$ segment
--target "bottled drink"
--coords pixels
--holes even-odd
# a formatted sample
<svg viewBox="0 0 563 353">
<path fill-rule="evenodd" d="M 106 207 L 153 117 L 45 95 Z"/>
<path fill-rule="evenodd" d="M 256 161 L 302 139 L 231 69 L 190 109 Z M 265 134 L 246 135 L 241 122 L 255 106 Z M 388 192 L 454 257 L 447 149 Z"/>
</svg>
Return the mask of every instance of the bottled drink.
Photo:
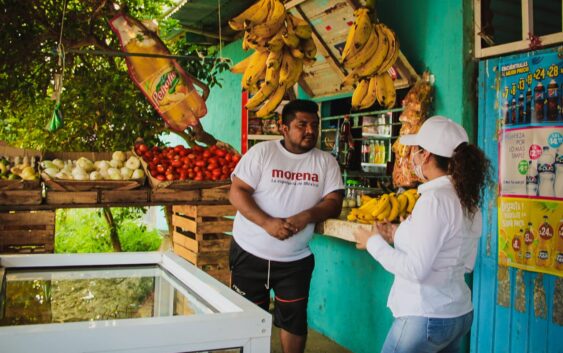
<svg viewBox="0 0 563 353">
<path fill-rule="evenodd" d="M 387 162 L 387 153 L 386 148 L 385 141 L 381 141 L 381 147 L 380 145 L 381 151 L 381 159 L 380 163 L 383 164 Z"/>
<path fill-rule="evenodd" d="M 537 196 L 538 194 L 538 174 L 537 165 L 533 163 L 530 159 L 529 164 L 528 171 L 526 177 L 526 192 L 528 196 Z"/>
<path fill-rule="evenodd" d="M 522 94 L 520 94 L 518 98 L 518 104 L 517 102 L 518 112 L 518 119 L 517 123 L 523 124 L 525 123 L 524 108 L 524 95 Z"/>
<path fill-rule="evenodd" d="M 182 131 L 189 127 L 199 124 L 198 119 L 204 116 L 207 112 L 205 101 L 194 88 L 193 82 L 208 91 L 207 87 L 188 74 L 173 59 L 135 56 L 130 56 L 126 58 L 130 75 L 137 86 L 144 94 L 155 109 L 173 130 Z M 170 52 L 154 32 L 149 31 L 141 22 L 124 14 L 120 14 L 109 21 L 113 31 L 118 35 L 122 51 L 132 53 L 161 54 L 169 56 Z"/>
<path fill-rule="evenodd" d="M 556 156 L 555 163 L 555 180 L 554 187 L 555 197 L 563 199 L 563 144 L 559 146 Z"/>
<path fill-rule="evenodd" d="M 532 224 L 533 223 L 529 222 L 528 227 L 525 233 L 524 234 L 524 245 L 523 254 L 524 258 L 523 259 L 525 264 L 532 265 L 533 265 L 534 257 L 535 259 L 533 248 L 534 236 Z"/>
<path fill-rule="evenodd" d="M 512 240 L 512 247 L 514 254 L 514 259 L 516 263 L 522 263 L 523 261 L 522 247 L 523 233 L 523 229 L 520 229 L 519 233 L 515 234 Z"/>
<path fill-rule="evenodd" d="M 376 149 L 375 142 L 372 140 L 370 143 L 369 163 L 375 163 L 376 153 Z"/>
<path fill-rule="evenodd" d="M 554 187 L 555 179 L 555 155 L 552 150 L 548 146 L 544 146 L 543 151 L 541 155 L 538 160 L 538 164 L 537 169 L 539 177 L 538 182 L 538 195 L 545 197 L 554 197 L 555 195 Z"/>
<path fill-rule="evenodd" d="M 343 121 L 340 127 L 339 142 L 339 162 L 342 167 L 347 168 L 349 167 L 349 164 L 351 155 L 350 150 L 353 149 L 353 145 L 351 145 L 351 133 L 351 126 L 350 121 L 348 116 L 345 116 Z"/>
<path fill-rule="evenodd" d="M 563 219 L 561 219 L 560 222 L 558 229 L 557 246 L 556 262 L 555 266 L 557 270 L 563 270 Z"/>
<path fill-rule="evenodd" d="M 534 91 L 534 99 L 535 105 L 534 103 L 535 118 L 537 122 L 542 122 L 544 119 L 544 102 L 545 98 L 544 93 L 544 88 L 541 82 L 539 82 L 535 88 Z"/>
<path fill-rule="evenodd" d="M 552 121 L 556 121 L 558 116 L 559 111 L 558 102 L 558 85 L 553 78 L 547 86 L 547 120 Z"/>
<path fill-rule="evenodd" d="M 539 241 L 538 246 L 537 257 L 536 262 L 538 266 L 547 267 L 551 265 L 553 255 L 552 254 L 552 239 L 554 234 L 553 229 L 549 223 L 548 224 L 547 216 L 544 216 L 544 222 L 540 225 L 538 233 L 539 233 Z"/>
<path fill-rule="evenodd" d="M 513 95 L 513 97 L 510 104 L 510 124 L 517 124 L 517 108 L 516 99 Z"/>
<path fill-rule="evenodd" d="M 509 105 L 508 100 L 503 103 L 503 108 L 502 108 L 504 120 L 504 124 L 506 125 L 510 125 L 510 120 L 511 110 Z"/>
<path fill-rule="evenodd" d="M 524 124 L 525 123 L 528 124 L 531 122 L 531 108 L 532 96 L 532 92 L 530 88 L 529 87 L 526 93 L 525 102 Z"/>
</svg>

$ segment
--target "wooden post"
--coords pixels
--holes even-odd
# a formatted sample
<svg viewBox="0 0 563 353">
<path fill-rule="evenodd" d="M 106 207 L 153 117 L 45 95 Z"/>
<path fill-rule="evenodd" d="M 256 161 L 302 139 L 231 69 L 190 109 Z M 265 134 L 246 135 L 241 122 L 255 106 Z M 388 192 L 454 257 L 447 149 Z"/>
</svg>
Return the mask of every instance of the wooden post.
<svg viewBox="0 0 563 353">
<path fill-rule="evenodd" d="M 111 210 L 109 207 L 103 207 L 103 210 L 104 216 L 110 228 L 110 236 L 113 248 L 115 252 L 121 252 L 122 250 L 120 242 L 118 235 L 117 228 L 112 215 Z"/>
</svg>

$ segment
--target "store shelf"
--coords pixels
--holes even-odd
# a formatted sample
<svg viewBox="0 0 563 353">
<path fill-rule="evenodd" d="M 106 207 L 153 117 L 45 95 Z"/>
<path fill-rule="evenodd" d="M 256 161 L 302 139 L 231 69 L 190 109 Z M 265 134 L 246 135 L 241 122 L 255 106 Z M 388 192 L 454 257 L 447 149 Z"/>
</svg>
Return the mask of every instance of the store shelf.
<svg viewBox="0 0 563 353">
<path fill-rule="evenodd" d="M 386 135 L 371 133 L 363 132 L 362 135 L 362 139 L 371 139 L 375 138 L 380 139 L 388 139 L 396 137 L 397 136 Z"/>
<path fill-rule="evenodd" d="M 370 167 L 376 167 L 385 168 L 387 167 L 387 163 L 382 164 L 368 163 L 363 163 L 362 161 L 361 165 L 363 166 Z"/>
<path fill-rule="evenodd" d="M 378 115 L 382 114 L 398 112 L 402 112 L 404 110 L 401 106 L 401 108 L 389 109 L 385 110 L 373 111 L 357 113 L 342 115 L 335 116 L 321 117 L 321 120 L 324 121 L 336 120 L 341 119 L 345 117 L 350 117 L 350 118 L 354 117 L 367 116 Z"/>
<path fill-rule="evenodd" d="M 257 135 L 251 134 L 253 135 L 248 135 L 248 140 L 279 140 L 283 138 L 283 135 Z"/>
</svg>

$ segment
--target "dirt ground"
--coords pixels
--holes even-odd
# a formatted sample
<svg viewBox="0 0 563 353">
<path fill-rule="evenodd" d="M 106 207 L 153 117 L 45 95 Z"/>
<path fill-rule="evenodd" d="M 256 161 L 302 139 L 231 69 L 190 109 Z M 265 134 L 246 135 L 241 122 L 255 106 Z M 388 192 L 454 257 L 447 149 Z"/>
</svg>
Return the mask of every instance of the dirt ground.
<svg viewBox="0 0 563 353">
<path fill-rule="evenodd" d="M 350 353 L 352 352 L 332 341 L 328 338 L 313 330 L 309 329 L 307 344 L 305 351 L 305 353 Z M 279 329 L 274 326 L 273 325 L 272 330 L 271 353 L 282 353 L 279 338 Z"/>
</svg>

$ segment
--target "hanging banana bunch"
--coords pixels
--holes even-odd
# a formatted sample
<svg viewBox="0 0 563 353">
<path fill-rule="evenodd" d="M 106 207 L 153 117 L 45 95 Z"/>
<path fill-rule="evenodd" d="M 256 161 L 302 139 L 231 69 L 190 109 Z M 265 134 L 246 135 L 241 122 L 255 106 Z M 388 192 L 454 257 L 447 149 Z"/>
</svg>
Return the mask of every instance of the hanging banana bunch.
<svg viewBox="0 0 563 353">
<path fill-rule="evenodd" d="M 256 116 L 262 118 L 269 116 L 278 106 L 282 100 L 287 90 L 292 88 L 298 81 L 303 71 L 303 64 L 312 64 L 315 60 L 317 49 L 312 37 L 312 29 L 307 22 L 286 12 L 284 5 L 280 0 L 260 0 L 228 23 L 234 30 L 245 31 L 242 46 L 244 50 L 255 50 L 250 56 L 233 66 L 230 72 L 243 74 L 241 83 L 243 90 L 247 91 L 253 95 L 246 104 L 246 108 L 250 110 L 256 110 Z"/>
<path fill-rule="evenodd" d="M 399 53 L 399 43 L 395 33 L 383 23 L 373 24 L 370 18 L 368 8 L 359 8 L 354 12 L 355 22 L 351 27 L 341 57 L 342 65 L 351 73 L 343 81 L 342 86 L 356 85 L 352 98 L 352 110 L 367 109 L 377 101 L 382 106 L 389 108 L 394 107 L 396 100 L 396 94 L 392 78 L 388 71 L 396 61 Z"/>
</svg>

